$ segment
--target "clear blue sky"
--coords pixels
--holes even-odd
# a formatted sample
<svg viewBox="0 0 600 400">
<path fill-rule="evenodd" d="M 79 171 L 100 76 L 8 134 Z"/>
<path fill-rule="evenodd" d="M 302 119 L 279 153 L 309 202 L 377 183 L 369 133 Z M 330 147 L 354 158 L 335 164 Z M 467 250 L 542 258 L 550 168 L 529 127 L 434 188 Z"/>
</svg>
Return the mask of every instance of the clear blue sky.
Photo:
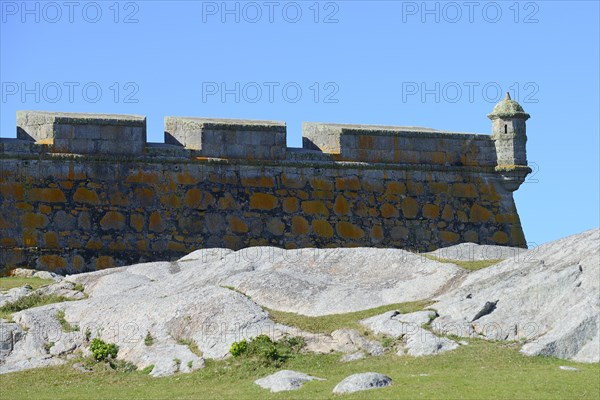
<svg viewBox="0 0 600 400">
<path fill-rule="evenodd" d="M 515 195 L 528 242 L 540 244 L 599 225 L 599 6 L 597 1 L 474 2 L 350 1 L 326 2 L 305 1 L 211 2 L 177 1 L 89 2 L 1 1 L 0 78 L 2 85 L 0 137 L 15 137 L 15 111 L 22 109 L 147 115 L 150 141 L 162 142 L 163 116 L 194 116 L 282 120 L 288 124 L 288 146 L 301 146 L 301 121 L 412 125 L 467 132 L 489 133 L 492 127 L 486 116 L 507 89 L 533 117 L 528 122 L 528 156 L 536 172 Z"/>
</svg>

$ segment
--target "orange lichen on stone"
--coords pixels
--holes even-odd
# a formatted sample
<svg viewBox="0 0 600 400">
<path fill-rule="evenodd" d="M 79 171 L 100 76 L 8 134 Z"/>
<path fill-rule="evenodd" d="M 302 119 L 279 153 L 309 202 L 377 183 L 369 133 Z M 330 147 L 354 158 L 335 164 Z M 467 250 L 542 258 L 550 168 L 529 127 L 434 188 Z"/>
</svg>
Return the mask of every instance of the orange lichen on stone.
<svg viewBox="0 0 600 400">
<path fill-rule="evenodd" d="M 387 184 L 386 189 L 386 194 L 402 194 L 406 193 L 406 187 L 405 183 L 392 181 Z"/>
<path fill-rule="evenodd" d="M 250 209 L 267 210 L 271 210 L 277 207 L 278 199 L 274 196 L 269 194 L 263 193 L 254 193 L 250 198 Z"/>
<path fill-rule="evenodd" d="M 402 200 L 402 210 L 404 217 L 412 219 L 416 217 L 418 212 L 418 207 L 419 209 L 418 202 L 413 198 L 407 197 Z"/>
<path fill-rule="evenodd" d="M 281 175 L 281 181 L 284 187 L 294 189 L 299 189 L 304 188 L 304 187 L 306 183 L 303 179 L 298 179 L 294 177 L 291 177 L 284 173 L 284 174 Z"/>
<path fill-rule="evenodd" d="M 336 231 L 339 236 L 346 239 L 358 239 L 363 238 L 365 234 L 362 229 L 348 222 L 344 221 L 341 221 L 336 224 Z"/>
<path fill-rule="evenodd" d="M 443 182 L 430 182 L 429 185 L 431 191 L 435 194 L 444 193 L 448 192 L 448 188 L 449 186 L 447 183 Z"/>
<path fill-rule="evenodd" d="M 509 239 L 507 234 L 504 232 L 500 231 L 496 231 L 492 236 L 492 240 L 496 243 L 500 244 L 504 244 L 508 243 Z"/>
<path fill-rule="evenodd" d="M 240 218 L 236 216 L 230 216 L 228 219 L 229 225 L 232 231 L 232 232 L 239 233 L 244 233 L 248 232 L 249 229 L 247 224 Z"/>
<path fill-rule="evenodd" d="M 42 213 L 47 215 L 48 214 L 52 211 L 52 208 L 49 206 L 42 204 L 39 207 L 39 211 Z"/>
<path fill-rule="evenodd" d="M 423 206 L 423 210 L 422 212 L 424 217 L 430 219 L 437 219 L 440 211 L 438 206 L 433 204 L 427 204 Z"/>
<path fill-rule="evenodd" d="M 290 213 L 296 212 L 298 209 L 299 202 L 297 198 L 291 197 L 289 197 L 284 199 L 282 203 L 283 209 L 285 212 Z"/>
<path fill-rule="evenodd" d="M 389 203 L 384 203 L 380 208 L 381 216 L 384 218 L 395 218 L 399 217 L 399 212 L 397 208 L 391 204 Z"/>
<path fill-rule="evenodd" d="M 97 270 L 101 270 L 114 267 L 115 265 L 115 261 L 113 257 L 109 256 L 101 256 L 97 258 L 96 263 L 95 269 Z"/>
<path fill-rule="evenodd" d="M 313 232 L 317 235 L 321 237 L 329 238 L 333 236 L 333 228 L 330 223 L 324 220 L 313 220 L 312 222 L 312 226 Z"/>
<path fill-rule="evenodd" d="M 350 206 L 347 200 L 342 195 L 338 195 L 335 200 L 333 207 L 333 211 L 338 215 L 350 215 L 351 213 Z"/>
<path fill-rule="evenodd" d="M 66 202 L 66 198 L 64 193 L 60 189 L 56 188 L 34 188 L 29 191 L 28 196 L 31 201 L 39 201 L 49 203 L 62 203 Z"/>
<path fill-rule="evenodd" d="M 312 215 L 320 215 L 325 217 L 329 216 L 329 211 L 326 206 L 322 201 L 304 201 L 301 205 L 302 209 L 305 214 Z"/>
<path fill-rule="evenodd" d="M 18 201 L 24 200 L 24 189 L 22 184 L 14 183 L 4 183 L 0 185 L 0 197 L 6 199 L 10 199 Z"/>
<path fill-rule="evenodd" d="M 424 186 L 423 184 L 419 182 L 409 181 L 407 183 L 407 187 L 408 191 L 411 195 L 418 196 L 423 195 L 425 191 Z"/>
<path fill-rule="evenodd" d="M 16 240 L 13 238 L 7 237 L 3 237 L 5 238 L 0 239 L 0 245 L 3 247 L 15 247 L 17 244 Z"/>
<path fill-rule="evenodd" d="M 43 270 L 52 271 L 63 268 L 67 267 L 67 261 L 63 257 L 56 255 L 41 255 L 38 260 L 41 265 Z"/>
<path fill-rule="evenodd" d="M 300 216 L 294 216 L 292 219 L 292 225 L 291 230 L 294 235 L 300 235 L 305 234 L 307 233 L 309 229 L 309 225 L 306 219 Z"/>
<path fill-rule="evenodd" d="M 125 223 L 126 219 L 124 215 L 119 212 L 113 211 L 109 211 L 104 215 L 100 221 L 100 225 L 103 230 L 109 230 L 113 229 L 117 230 L 125 228 Z"/>
<path fill-rule="evenodd" d="M 275 181 L 273 177 L 263 176 L 257 177 L 245 177 L 241 178 L 242 186 L 247 187 L 258 187 L 271 188 L 275 186 Z"/>
<path fill-rule="evenodd" d="M 48 223 L 48 219 L 45 215 L 41 214 L 29 213 L 24 213 L 22 223 L 23 228 L 28 229 L 37 229 L 45 227 Z"/>
<path fill-rule="evenodd" d="M 489 221 L 492 217 L 493 216 L 492 212 L 478 204 L 474 204 L 471 208 L 469 221 L 472 222 L 485 222 Z"/>
<path fill-rule="evenodd" d="M 155 211 L 150 215 L 149 220 L 149 230 L 152 231 L 157 232 L 161 232 L 165 230 L 166 228 L 163 219 L 159 211 Z"/>
<path fill-rule="evenodd" d="M 171 208 L 179 208 L 181 204 L 180 198 L 176 195 L 171 194 L 167 194 L 160 197 L 160 201 L 162 205 Z"/>
<path fill-rule="evenodd" d="M 348 190 L 357 191 L 361 189 L 361 186 L 360 181 L 356 176 L 352 176 L 350 177 L 342 177 L 336 178 L 336 186 L 337 190 Z"/>
<path fill-rule="evenodd" d="M 194 175 L 193 175 L 186 171 L 184 171 L 179 173 L 175 175 L 175 180 L 178 184 L 187 185 L 194 185 L 198 183 L 201 179 L 202 178 Z"/>
<path fill-rule="evenodd" d="M 467 198 L 473 198 L 478 196 L 477 190 L 474 184 L 468 183 L 454 183 L 451 188 L 451 192 L 453 196 Z"/>
<path fill-rule="evenodd" d="M 378 225 L 372 226 L 370 236 L 374 239 L 378 240 L 382 240 L 384 236 L 383 230 L 382 226 Z"/>
<path fill-rule="evenodd" d="M 231 209 L 235 209 L 237 206 L 236 200 L 234 198 L 229 192 L 226 192 L 218 201 L 218 205 L 219 209 L 226 210 Z"/>
<path fill-rule="evenodd" d="M 44 243 L 47 248 L 50 248 L 55 249 L 60 247 L 57 234 L 54 232 L 47 232 L 45 233 L 44 234 Z"/>
<path fill-rule="evenodd" d="M 173 251 L 179 253 L 184 253 L 188 251 L 188 250 L 185 244 L 177 242 L 171 241 L 170 240 L 167 244 L 167 248 L 169 251 Z"/>
<path fill-rule="evenodd" d="M 450 205 L 446 204 L 443 209 L 442 214 L 442 219 L 446 221 L 451 221 L 454 217 L 454 211 L 452 207 Z"/>
<path fill-rule="evenodd" d="M 332 181 L 320 177 L 316 177 L 309 180 L 310 184 L 315 190 L 333 191 L 334 185 Z"/>
<path fill-rule="evenodd" d="M 113 241 L 115 242 L 111 242 L 108 246 L 109 250 L 114 251 L 124 251 L 126 247 L 125 248 L 125 243 L 122 241 Z"/>
<path fill-rule="evenodd" d="M 97 205 L 100 201 L 98 195 L 95 190 L 90 190 L 83 187 L 79 187 L 76 191 L 73 197 L 74 201 L 79 203 L 83 203 Z"/>
<path fill-rule="evenodd" d="M 460 237 L 460 235 L 454 232 L 448 231 L 441 231 L 439 234 L 440 239 L 445 242 L 452 243 L 453 243 L 457 242 Z"/>
<path fill-rule="evenodd" d="M 479 239 L 479 237 L 478 233 L 472 230 L 470 230 L 463 233 L 463 235 L 464 241 L 467 242 L 478 243 Z"/>
</svg>

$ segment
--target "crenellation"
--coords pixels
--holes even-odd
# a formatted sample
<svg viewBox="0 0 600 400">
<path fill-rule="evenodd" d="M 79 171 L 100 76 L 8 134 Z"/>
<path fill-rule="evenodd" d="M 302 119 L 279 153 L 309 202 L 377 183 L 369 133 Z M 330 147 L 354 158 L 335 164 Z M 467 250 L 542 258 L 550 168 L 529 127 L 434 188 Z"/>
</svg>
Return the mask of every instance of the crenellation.
<svg viewBox="0 0 600 400">
<path fill-rule="evenodd" d="M 531 171 L 526 163 L 525 113 L 510 100 L 505 100 L 492 112 L 492 135 L 453 133 L 424 128 L 314 123 L 303 123 L 303 148 L 287 148 L 284 122 L 165 117 L 165 143 L 146 143 L 146 118 L 133 116 L 51 113 L 32 111 L 17 113 L 18 139 L 0 139 L 0 268 L 22 266 L 59 271 L 79 272 L 159 259 L 172 260 L 198 248 L 221 247 L 236 249 L 258 245 L 270 245 L 284 248 L 350 246 L 398 247 L 422 252 L 466 241 L 527 247 L 512 193 Z"/>
</svg>

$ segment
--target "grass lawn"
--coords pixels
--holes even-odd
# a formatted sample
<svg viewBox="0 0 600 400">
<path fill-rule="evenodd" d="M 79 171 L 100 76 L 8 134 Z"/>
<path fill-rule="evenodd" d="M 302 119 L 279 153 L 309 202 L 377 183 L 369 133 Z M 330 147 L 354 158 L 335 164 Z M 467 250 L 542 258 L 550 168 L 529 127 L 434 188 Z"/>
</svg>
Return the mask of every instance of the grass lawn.
<svg viewBox="0 0 600 400">
<path fill-rule="evenodd" d="M 518 351 L 518 345 L 514 343 L 501 343 L 472 340 L 470 344 L 455 351 L 432 357 L 417 358 L 396 356 L 391 353 L 381 357 L 373 357 L 349 363 L 339 363 L 339 354 L 320 355 L 308 354 L 297 355 L 287 361 L 283 368 L 296 370 L 327 379 L 321 382 L 310 382 L 298 391 L 273 394 L 253 384 L 254 380 L 272 373 L 276 369 L 242 364 L 234 359 L 216 362 L 208 360 L 206 368 L 189 374 L 179 374 L 164 378 L 153 378 L 139 371 L 130 373 L 116 372 L 104 367 L 90 373 L 77 372 L 70 365 L 0 375 L 1 398 L 12 399 L 201 399 L 209 398 L 230 399 L 275 399 L 342 398 L 330 392 L 336 384 L 350 374 L 370 371 L 388 374 L 395 381 L 392 387 L 342 396 L 349 399 L 549 399 L 597 399 L 600 392 L 600 364 L 580 364 L 552 358 L 523 356 Z M 564 371 L 559 369 L 560 365 L 576 366 L 580 371 Z"/>
<path fill-rule="evenodd" d="M 465 261 L 449 259 L 441 258 L 432 255 L 426 254 L 421 254 L 425 257 L 431 260 L 436 261 L 443 263 L 449 263 L 457 265 L 462 268 L 470 271 L 474 271 L 478 270 L 483 269 L 496 264 L 504 260 L 501 259 L 481 260 L 471 261 Z"/>
<path fill-rule="evenodd" d="M 17 287 L 22 287 L 26 285 L 30 285 L 33 290 L 40 288 L 41 287 L 55 282 L 49 279 L 43 279 L 36 277 L 0 277 L 0 291 L 5 291 Z"/>
</svg>

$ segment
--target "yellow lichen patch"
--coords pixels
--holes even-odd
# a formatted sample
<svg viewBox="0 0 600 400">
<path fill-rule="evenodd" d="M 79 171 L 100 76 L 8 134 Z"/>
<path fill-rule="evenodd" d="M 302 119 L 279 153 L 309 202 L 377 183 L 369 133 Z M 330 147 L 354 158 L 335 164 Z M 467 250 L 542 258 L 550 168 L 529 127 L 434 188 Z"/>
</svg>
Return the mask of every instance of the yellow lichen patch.
<svg viewBox="0 0 600 400">
<path fill-rule="evenodd" d="M 498 223 L 517 223 L 519 222 L 519 218 L 517 214 L 497 214 L 495 217 L 495 221 Z"/>
<path fill-rule="evenodd" d="M 433 182 L 429 183 L 430 190 L 435 194 L 444 193 L 448 192 L 448 184 L 444 182 Z"/>
<path fill-rule="evenodd" d="M 336 224 L 336 231 L 339 236 L 345 239 L 359 239 L 365 236 L 364 231 L 360 228 L 348 222 L 344 221 L 341 221 Z"/>
<path fill-rule="evenodd" d="M 407 184 L 407 188 L 409 193 L 416 196 L 423 195 L 425 191 L 424 188 L 423 184 L 420 182 L 408 181 Z"/>
<path fill-rule="evenodd" d="M 0 245 L 3 247 L 15 247 L 17 244 L 16 240 L 13 238 L 9 237 L 5 237 L 1 239 L 0 240 Z"/>
<path fill-rule="evenodd" d="M 129 204 L 129 199 L 126 193 L 116 192 L 118 191 L 114 191 L 109 193 L 110 203 L 113 206 L 128 206 Z"/>
<path fill-rule="evenodd" d="M 518 247 L 527 247 L 527 243 L 522 229 L 520 225 L 515 225 L 510 228 L 511 233 L 511 236 L 512 240 L 511 245 Z"/>
<path fill-rule="evenodd" d="M 383 230 L 382 226 L 378 225 L 376 225 L 372 227 L 370 233 L 371 238 L 378 240 L 382 240 L 384 236 Z"/>
<path fill-rule="evenodd" d="M 157 232 L 161 232 L 165 230 L 163 219 L 161 215 L 158 211 L 155 211 L 150 215 L 149 220 L 149 230 L 152 231 Z"/>
<path fill-rule="evenodd" d="M 313 232 L 317 235 L 321 237 L 329 238 L 333 236 L 333 228 L 330 223 L 324 220 L 313 220 L 312 222 L 312 226 Z"/>
<path fill-rule="evenodd" d="M 358 136 L 358 148 L 361 149 L 372 149 L 374 146 L 374 137 L 370 136 L 369 136 L 362 135 Z"/>
<path fill-rule="evenodd" d="M 458 210 L 456 214 L 459 221 L 462 222 L 467 222 L 468 220 L 467 214 L 463 211 L 462 210 Z"/>
<path fill-rule="evenodd" d="M 27 211 L 31 211 L 35 208 L 30 204 L 21 202 L 20 203 L 16 203 L 15 206 L 18 209 Z"/>
<path fill-rule="evenodd" d="M 385 193 L 389 195 L 390 194 L 402 194 L 406 193 L 406 187 L 405 183 L 392 181 L 387 184 Z"/>
<path fill-rule="evenodd" d="M 109 243 L 108 248 L 112 251 L 124 251 L 125 249 L 125 243 L 122 241 L 116 241 Z"/>
<path fill-rule="evenodd" d="M 267 222 L 266 226 L 267 230 L 272 234 L 278 236 L 282 235 L 285 229 L 285 225 L 280 219 L 276 218 L 272 218 Z"/>
<path fill-rule="evenodd" d="M 334 203 L 333 207 L 333 211 L 338 215 L 348 215 L 351 213 L 350 210 L 350 206 L 348 202 L 342 195 L 338 195 Z"/>
<path fill-rule="evenodd" d="M 45 215 L 32 213 L 27 213 L 23 215 L 23 220 L 22 224 L 23 228 L 28 229 L 37 229 L 45 227 L 48 223 L 48 219 Z"/>
<path fill-rule="evenodd" d="M 500 231 L 496 231 L 492 236 L 492 240 L 496 243 L 500 244 L 504 244 L 508 243 L 509 237 L 508 239 L 508 235 L 504 232 Z"/>
<path fill-rule="evenodd" d="M 143 206 L 152 204 L 154 200 L 154 192 L 152 189 L 148 188 L 143 188 L 139 187 L 134 190 L 134 197 L 137 203 L 143 205 Z"/>
<path fill-rule="evenodd" d="M 422 212 L 424 217 L 430 219 L 437 219 L 440 211 L 438 206 L 433 204 L 427 204 L 423 206 L 423 210 Z"/>
<path fill-rule="evenodd" d="M 431 155 L 431 159 L 430 161 L 434 164 L 445 164 L 446 160 L 446 154 L 443 152 L 432 152 Z"/>
<path fill-rule="evenodd" d="M 411 219 L 416 217 L 418 212 L 418 202 L 413 198 L 407 197 L 402 200 L 402 210 L 404 217 L 408 218 L 412 218 Z"/>
<path fill-rule="evenodd" d="M 336 188 L 339 190 L 348 190 L 357 191 L 361 189 L 361 187 L 360 182 L 358 178 L 354 176 L 350 176 L 352 177 L 344 177 L 336 178 Z"/>
<path fill-rule="evenodd" d="M 85 247 L 86 249 L 91 250 L 98 250 L 102 249 L 103 245 L 102 242 L 97 240 L 92 239 L 90 240 L 89 240 Z"/>
<path fill-rule="evenodd" d="M 80 203 L 84 203 L 97 205 L 100 201 L 98 195 L 95 190 L 90 190 L 83 187 L 79 187 L 76 191 L 73 197 L 74 201 Z"/>
<path fill-rule="evenodd" d="M 153 172 L 146 172 L 139 168 L 136 173 L 132 173 L 127 177 L 126 182 L 133 183 L 143 183 L 154 184 L 158 182 L 160 177 L 157 173 Z"/>
<path fill-rule="evenodd" d="M 73 268 L 77 271 L 81 271 L 85 265 L 85 261 L 82 256 L 76 255 L 72 257 L 72 264 Z"/>
<path fill-rule="evenodd" d="M 202 198 L 202 192 L 198 189 L 191 189 L 189 190 L 188 190 L 185 196 L 184 202 L 187 207 L 191 208 L 195 208 L 199 205 Z"/>
<path fill-rule="evenodd" d="M 233 235 L 225 235 L 223 239 L 224 243 L 225 243 L 225 247 L 234 250 L 238 250 L 243 246 L 241 238 L 238 237 Z"/>
<path fill-rule="evenodd" d="M 441 240 L 448 243 L 453 243 L 457 242 L 460 237 L 460 235 L 454 232 L 448 231 L 441 231 L 439 235 Z"/>
<path fill-rule="evenodd" d="M 24 190 L 22 185 L 17 183 L 5 183 L 0 186 L 0 197 L 6 199 L 10 199 L 18 201 L 22 201 L 24 198 Z"/>
<path fill-rule="evenodd" d="M 52 211 L 52 208 L 49 206 L 42 204 L 39 207 L 39 211 L 42 213 L 47 215 L 48 214 Z"/>
<path fill-rule="evenodd" d="M 292 225 L 291 229 L 293 234 L 296 235 L 300 235 L 305 234 L 307 233 L 309 229 L 309 225 L 306 219 L 300 216 L 294 216 L 292 219 Z"/>
<path fill-rule="evenodd" d="M 115 266 L 115 260 L 110 256 L 101 256 L 97 258 L 96 263 L 95 269 L 97 270 L 101 270 L 111 268 Z"/>
<path fill-rule="evenodd" d="M 472 198 L 477 197 L 477 190 L 474 184 L 468 183 L 454 183 L 451 188 L 451 192 L 453 196 L 467 198 Z"/>
<path fill-rule="evenodd" d="M 218 207 L 223 210 L 233 209 L 236 208 L 236 201 L 233 197 L 229 192 L 226 192 L 218 201 Z"/>
<path fill-rule="evenodd" d="M 181 253 L 187 252 L 187 248 L 186 248 L 185 244 L 177 242 L 171 241 L 170 240 L 167 244 L 167 248 L 168 250 L 176 252 Z"/>
<path fill-rule="evenodd" d="M 298 210 L 298 207 L 299 203 L 297 198 L 291 197 L 289 197 L 284 199 L 282 204 L 283 208 L 284 211 L 288 213 L 292 213 Z"/>
<path fill-rule="evenodd" d="M 304 201 L 301 206 L 304 213 L 310 215 L 314 215 L 329 216 L 329 211 L 326 206 L 322 201 Z"/>
<path fill-rule="evenodd" d="M 144 228 L 144 216 L 141 214 L 132 214 L 130 217 L 130 224 L 133 229 L 138 232 L 142 232 Z"/>
<path fill-rule="evenodd" d="M 37 231 L 27 230 L 23 232 L 23 243 L 25 247 L 37 247 L 38 240 L 37 239 Z"/>
<path fill-rule="evenodd" d="M 170 208 L 179 208 L 181 203 L 179 197 L 175 195 L 171 194 L 167 194 L 169 195 L 164 195 L 160 197 L 160 201 L 162 205 L 167 207 Z"/>
<path fill-rule="evenodd" d="M 43 270 L 53 271 L 59 269 L 67 267 L 67 261 L 63 257 L 56 255 L 42 255 L 38 260 L 41 265 Z"/>
<path fill-rule="evenodd" d="M 463 237 L 465 242 L 479 243 L 479 236 L 477 232 L 470 230 L 465 232 L 464 231 Z"/>
<path fill-rule="evenodd" d="M 135 247 L 136 245 L 137 250 L 142 251 L 146 251 L 148 248 L 148 240 L 144 239 L 137 241 Z"/>
<path fill-rule="evenodd" d="M 184 171 L 179 173 L 175 175 L 175 180 L 178 184 L 187 185 L 193 185 L 197 184 L 200 180 L 201 177 L 193 175 L 186 171 Z"/>
<path fill-rule="evenodd" d="M 273 177 L 263 176 L 257 177 L 245 177 L 241 178 L 242 185 L 245 187 L 261 187 L 270 188 L 275 186 L 275 181 Z"/>
<path fill-rule="evenodd" d="M 114 211 L 109 211 L 104 215 L 100 221 L 100 225 L 104 230 L 119 229 L 123 229 L 125 225 L 125 221 L 126 219 L 124 215 L 118 212 Z"/>
<path fill-rule="evenodd" d="M 239 233 L 244 233 L 248 232 L 249 229 L 247 224 L 240 218 L 236 216 L 229 216 L 228 219 L 229 225 L 232 231 L 232 232 Z"/>
<path fill-rule="evenodd" d="M 397 208 L 391 204 L 389 203 L 385 203 L 380 207 L 380 211 L 383 218 L 395 218 L 399 217 L 399 212 Z"/>
<path fill-rule="evenodd" d="M 334 186 L 333 182 L 327 179 L 326 179 L 318 177 L 310 179 L 310 185 L 316 190 L 332 191 L 334 187 Z"/>
<path fill-rule="evenodd" d="M 34 188 L 29 191 L 29 199 L 32 201 L 39 201 L 49 203 L 62 203 L 66 202 L 66 198 L 64 194 L 60 189 L 56 188 Z"/>
<path fill-rule="evenodd" d="M 271 210 L 277 207 L 277 203 L 278 201 L 276 197 L 272 195 L 264 193 L 254 193 L 250 198 L 250 209 L 267 210 Z"/>
<path fill-rule="evenodd" d="M 48 232 L 44 233 L 44 242 L 46 247 L 55 249 L 60 247 L 57 234 L 54 232 Z"/>
<path fill-rule="evenodd" d="M 492 217 L 493 216 L 492 212 L 485 208 L 477 204 L 475 204 L 471 207 L 470 214 L 470 222 L 485 222 L 489 221 Z"/>
</svg>

